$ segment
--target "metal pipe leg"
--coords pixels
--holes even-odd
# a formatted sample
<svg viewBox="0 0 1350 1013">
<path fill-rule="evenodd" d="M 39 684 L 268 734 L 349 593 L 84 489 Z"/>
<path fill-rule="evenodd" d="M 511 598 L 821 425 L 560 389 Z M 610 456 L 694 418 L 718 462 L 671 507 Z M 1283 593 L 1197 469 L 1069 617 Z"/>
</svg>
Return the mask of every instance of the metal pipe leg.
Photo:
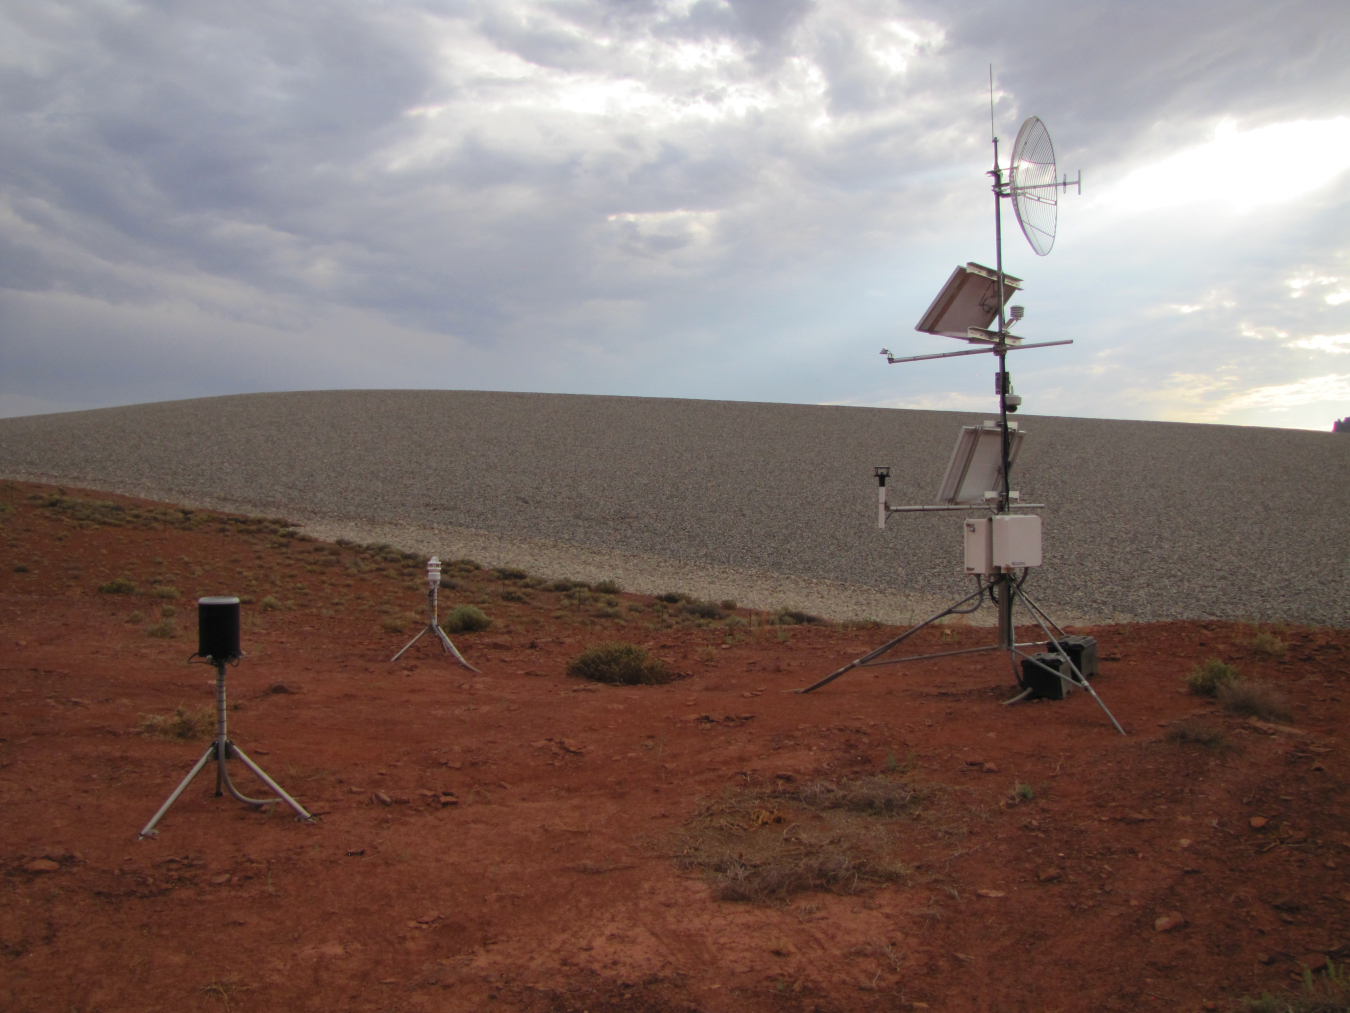
<svg viewBox="0 0 1350 1013">
<path fill-rule="evenodd" d="M 794 692 L 801 694 L 809 693 L 828 684 L 855 668 L 862 666 L 892 649 L 916 633 L 942 618 L 953 613 L 963 605 L 984 594 L 984 588 L 980 587 L 977 591 L 894 639 L 809 686 Z"/>
<path fill-rule="evenodd" d="M 410 641 L 391 659 L 391 663 L 396 661 L 424 635 L 428 632 L 428 628 L 425 627 Z"/>
<path fill-rule="evenodd" d="M 214 741 L 199 760 L 142 830 L 139 835 L 141 839 L 156 836 L 158 831 L 154 829 L 157 823 L 175 802 L 186 788 L 208 762 L 216 752 L 216 745 Z"/>
<path fill-rule="evenodd" d="M 479 670 L 466 661 L 449 638 L 438 625 L 431 626 L 435 631 L 442 644 L 443 648 L 449 653 L 462 665 L 475 673 L 479 673 Z"/>
<path fill-rule="evenodd" d="M 236 757 L 248 767 L 253 774 L 281 798 L 269 800 L 267 804 L 283 801 L 295 812 L 298 819 L 307 822 L 312 822 L 313 818 L 303 807 L 277 784 L 241 750 L 236 746 L 231 746 Z"/>
</svg>

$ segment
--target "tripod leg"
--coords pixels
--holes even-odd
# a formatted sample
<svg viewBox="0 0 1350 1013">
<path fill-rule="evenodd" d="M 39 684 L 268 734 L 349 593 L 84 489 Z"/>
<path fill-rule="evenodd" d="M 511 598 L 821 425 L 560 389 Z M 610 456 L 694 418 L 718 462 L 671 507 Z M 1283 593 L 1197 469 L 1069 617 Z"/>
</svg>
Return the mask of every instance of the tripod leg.
<svg viewBox="0 0 1350 1013">
<path fill-rule="evenodd" d="M 431 626 L 435 631 L 442 644 L 444 650 L 448 653 L 452 654 L 459 663 L 475 673 L 479 673 L 479 670 L 467 662 L 441 628 L 437 625 Z"/>
<path fill-rule="evenodd" d="M 157 835 L 158 831 L 154 829 L 157 823 L 169 809 L 195 777 L 217 752 L 217 743 L 212 742 L 204 754 L 163 804 L 153 817 L 140 832 L 139 837 L 143 839 Z"/>
<path fill-rule="evenodd" d="M 983 595 L 984 589 L 982 585 L 974 594 L 970 595 L 896 638 L 811 685 L 795 692 L 802 694 L 806 694 L 824 686 L 857 667 L 862 666 L 889 651 L 919 631 L 950 614 L 973 599 Z"/>
<path fill-rule="evenodd" d="M 295 800 L 288 794 L 245 754 L 235 746 L 231 745 L 231 749 L 234 755 L 249 768 L 251 772 L 273 791 L 295 812 L 297 819 L 307 822 L 312 822 L 314 818 Z M 278 801 L 274 799 L 263 804 L 269 804 Z"/>
<path fill-rule="evenodd" d="M 391 662 L 396 661 L 427 632 L 427 628 L 423 628 L 419 633 L 400 650 L 391 660 Z"/>
</svg>

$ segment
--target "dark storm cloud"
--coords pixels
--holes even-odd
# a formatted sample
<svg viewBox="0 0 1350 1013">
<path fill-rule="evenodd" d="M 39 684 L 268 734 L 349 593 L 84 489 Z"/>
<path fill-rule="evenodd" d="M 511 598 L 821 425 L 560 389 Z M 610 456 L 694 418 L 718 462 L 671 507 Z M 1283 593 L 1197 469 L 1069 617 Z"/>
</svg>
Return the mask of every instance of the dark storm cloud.
<svg viewBox="0 0 1350 1013">
<path fill-rule="evenodd" d="M 208 369 L 228 389 L 429 382 L 385 353 L 378 335 L 437 364 L 432 383 L 642 393 L 738 396 L 731 376 L 786 335 L 803 349 L 768 387 L 746 387 L 744 395 L 823 401 L 858 389 L 850 374 L 811 360 L 809 333 L 866 335 L 930 297 L 929 286 L 986 226 L 980 174 L 989 157 L 984 93 L 988 63 L 997 64 L 1000 131 L 1009 142 L 1021 117 L 1035 111 L 1050 122 L 1062 151 L 1095 182 L 1208 138 L 1223 117 L 1254 125 L 1346 113 L 1348 28 L 1332 4 L 1107 5 L 771 0 L 320 3 L 296 0 L 259 4 L 225 3 L 9 3 L 0 13 L 0 311 L 15 322 L 0 351 L 11 393 L 60 401 L 116 399 L 174 395 L 173 374 L 233 334 L 259 357 Z M 1298 269 L 1331 270 L 1323 236 Z M 869 305 L 857 292 L 870 285 L 889 294 Z M 886 264 L 891 279 L 866 280 L 871 263 Z"/>
</svg>

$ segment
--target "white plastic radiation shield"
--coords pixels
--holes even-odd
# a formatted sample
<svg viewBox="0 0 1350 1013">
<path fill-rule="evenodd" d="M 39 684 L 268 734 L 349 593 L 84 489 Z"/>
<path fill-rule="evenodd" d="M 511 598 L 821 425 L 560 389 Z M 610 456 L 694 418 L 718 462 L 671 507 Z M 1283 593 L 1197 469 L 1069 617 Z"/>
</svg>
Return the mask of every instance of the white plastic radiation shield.
<svg viewBox="0 0 1350 1013">
<path fill-rule="evenodd" d="M 938 494 L 938 503 L 953 505 L 984 505 L 986 492 L 1000 491 L 1003 477 L 1001 428 L 994 424 L 983 426 L 968 426 L 962 428 Z M 1009 465 L 1015 463 L 1024 433 L 1010 426 Z"/>
</svg>

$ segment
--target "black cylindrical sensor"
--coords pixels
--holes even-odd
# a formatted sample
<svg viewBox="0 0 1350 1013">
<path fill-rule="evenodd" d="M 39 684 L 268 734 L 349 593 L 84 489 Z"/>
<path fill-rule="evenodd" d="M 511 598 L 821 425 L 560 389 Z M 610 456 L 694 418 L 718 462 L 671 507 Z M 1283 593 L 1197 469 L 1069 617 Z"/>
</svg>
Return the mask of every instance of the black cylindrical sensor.
<svg viewBox="0 0 1350 1013">
<path fill-rule="evenodd" d="M 198 616 L 199 638 L 198 655 L 220 662 L 238 659 L 243 655 L 240 646 L 240 600 L 236 597 L 202 597 L 198 603 Z"/>
</svg>

